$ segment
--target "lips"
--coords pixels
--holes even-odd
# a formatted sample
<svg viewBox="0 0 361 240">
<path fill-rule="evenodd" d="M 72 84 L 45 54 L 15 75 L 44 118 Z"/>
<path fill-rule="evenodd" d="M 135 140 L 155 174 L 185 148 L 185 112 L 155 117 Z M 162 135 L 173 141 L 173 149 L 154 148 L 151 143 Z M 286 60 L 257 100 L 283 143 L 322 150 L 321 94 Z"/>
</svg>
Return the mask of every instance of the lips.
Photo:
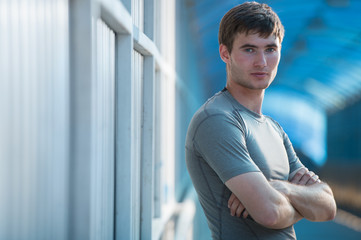
<svg viewBox="0 0 361 240">
<path fill-rule="evenodd" d="M 264 77 L 268 75 L 268 73 L 266 72 L 255 72 L 251 73 L 252 76 L 259 77 Z"/>
</svg>

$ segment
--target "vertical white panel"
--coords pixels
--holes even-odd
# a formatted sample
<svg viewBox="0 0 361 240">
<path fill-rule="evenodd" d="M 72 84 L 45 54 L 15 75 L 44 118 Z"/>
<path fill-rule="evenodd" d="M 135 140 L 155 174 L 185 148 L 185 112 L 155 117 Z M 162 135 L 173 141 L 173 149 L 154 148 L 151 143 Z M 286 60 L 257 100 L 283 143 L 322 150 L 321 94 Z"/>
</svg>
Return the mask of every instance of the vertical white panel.
<svg viewBox="0 0 361 240">
<path fill-rule="evenodd" d="M 142 138 L 143 104 L 143 56 L 134 50 L 133 54 L 134 66 L 133 71 L 133 76 L 134 86 L 132 94 L 133 94 L 132 111 L 134 128 L 133 129 L 132 146 L 133 158 L 131 159 L 132 165 L 132 181 L 131 185 L 132 195 L 132 210 L 133 222 L 132 220 L 133 238 L 138 240 L 140 237 L 140 210 L 141 194 L 140 190 L 141 178 L 141 160 Z"/>
<path fill-rule="evenodd" d="M 168 215 L 174 211 L 173 206 L 175 202 L 174 196 L 175 162 L 175 75 L 169 73 L 174 71 L 175 63 L 175 1 L 161 0 L 161 14 L 163 18 L 161 22 L 161 47 L 162 55 L 167 63 L 168 74 L 163 74 L 161 80 L 161 107 L 162 111 L 160 114 L 162 130 L 161 131 L 161 143 L 162 179 L 161 186 L 163 214 Z"/>
<path fill-rule="evenodd" d="M 158 49 L 160 50 L 161 48 L 161 22 L 162 18 L 161 13 L 161 5 L 160 1 L 162 0 L 154 0 L 154 9 L 155 7 L 154 14 L 154 42 Z"/>
<path fill-rule="evenodd" d="M 115 34 L 104 22 L 98 19 L 94 25 L 96 36 L 96 49 L 94 49 L 96 59 L 94 59 L 96 75 L 93 79 L 92 98 L 92 147 L 91 162 L 92 166 L 91 179 L 91 239 L 97 240 L 106 239 L 113 239 L 114 227 L 114 182 L 115 152 L 114 148 L 115 124 L 115 47 Z"/>
<path fill-rule="evenodd" d="M 71 183 L 69 186 L 70 197 L 69 195 L 69 240 L 90 239 L 90 230 L 91 188 L 91 131 L 92 127 L 91 123 L 92 97 L 92 80 L 94 76 L 92 72 L 93 67 L 92 34 L 91 12 L 92 6 L 90 0 L 74 0 L 69 1 L 70 19 L 70 59 L 71 106 L 71 114 L 70 118 L 71 122 L 70 139 L 70 159 L 69 180 Z"/>
<path fill-rule="evenodd" d="M 144 0 L 133 0 L 132 3 L 132 14 L 133 24 L 141 31 L 145 30 L 144 29 Z"/>
<path fill-rule="evenodd" d="M 141 239 L 148 239 L 150 234 L 152 231 L 152 225 L 154 206 L 154 183 L 153 185 L 154 177 L 154 113 L 154 98 L 155 66 L 154 57 L 150 56 L 146 56 L 144 59 L 144 80 L 142 88 L 143 88 L 143 109 L 142 107 L 143 117 L 142 137 L 141 174 Z"/>
<path fill-rule="evenodd" d="M 3 79 L 0 83 L 0 112 L 7 113 L 3 115 L 0 121 L 0 193 L 9 195 L 5 197 L 0 198 L 0 239 L 5 239 L 8 235 L 8 225 L 10 214 L 8 211 L 10 206 L 9 204 L 11 196 L 10 197 L 9 178 L 10 176 L 8 168 L 10 168 L 10 162 L 6 161 L 6 159 L 10 159 L 10 143 L 11 139 L 7 139 L 11 136 L 8 129 L 10 126 L 10 115 L 12 114 L 10 110 L 10 89 L 11 83 L 9 67 L 9 20 L 9 3 L 6 1 L 0 1 L 0 30 L 4 35 L 0 39 L 0 70 Z"/>
<path fill-rule="evenodd" d="M 143 90 L 143 104 L 142 108 L 143 116 L 142 122 L 143 126 L 142 131 L 141 168 L 141 222 L 140 227 L 141 239 L 149 239 L 152 234 L 154 211 L 154 165 L 155 147 L 154 143 L 155 111 L 155 95 L 154 97 L 155 89 L 155 60 L 153 56 L 144 56 L 144 79 L 142 88 Z M 143 1 L 144 5 L 143 10 L 144 33 L 151 39 L 154 39 L 154 13 L 155 13 L 153 0 Z"/>
<path fill-rule="evenodd" d="M 154 197 L 154 218 L 161 218 L 161 170 L 162 166 L 161 157 L 161 130 L 161 121 L 160 117 L 161 111 L 161 101 L 160 92 L 161 94 L 160 88 L 161 74 L 158 69 L 155 74 L 155 118 L 154 135 L 155 133 L 154 139 L 155 143 L 154 144 Z"/>
<path fill-rule="evenodd" d="M 174 144 L 175 138 L 174 133 L 175 113 L 174 109 L 175 105 L 174 98 L 174 84 L 169 77 L 164 76 L 161 80 L 161 107 L 162 111 L 160 116 L 161 120 L 161 125 L 162 127 L 160 132 L 161 136 L 160 145 L 162 146 L 161 150 L 161 174 L 162 178 L 161 187 L 161 198 L 164 214 L 169 215 L 173 211 L 172 206 L 174 202 L 174 177 L 175 173 L 174 164 L 174 159 L 175 155 L 174 150 Z"/>
<path fill-rule="evenodd" d="M 134 239 L 132 233 L 133 219 L 134 217 L 132 208 L 133 204 L 132 187 L 133 176 L 132 167 L 133 154 L 132 143 L 134 125 L 133 116 L 133 96 L 134 82 L 132 81 L 134 73 L 133 48 L 133 40 L 131 35 L 118 35 L 116 39 L 117 50 L 116 73 L 117 71 L 116 86 L 116 93 L 117 97 L 116 108 L 116 214 L 116 240 L 130 239 Z"/>
<path fill-rule="evenodd" d="M 0 176 L 5 177 L 6 181 L 0 181 L 1 202 L 0 207 L 0 239 L 66 239 L 68 234 L 67 225 L 68 194 L 67 183 L 67 175 L 69 151 L 68 145 L 69 133 L 69 103 L 68 36 L 68 2 L 64 0 L 48 1 L 26 0 L 0 1 L 1 20 L 0 25 L 1 38 L 0 51 L 0 61 L 2 77 L 0 91 L 1 112 L 7 113 L 0 119 Z"/>
<path fill-rule="evenodd" d="M 156 12 L 155 5 L 155 0 L 147 0 L 149 1 L 144 1 L 144 32 L 150 39 L 154 41 L 155 29 L 156 28 L 155 23 L 155 10 Z M 154 71 L 154 66 L 153 69 Z"/>
</svg>

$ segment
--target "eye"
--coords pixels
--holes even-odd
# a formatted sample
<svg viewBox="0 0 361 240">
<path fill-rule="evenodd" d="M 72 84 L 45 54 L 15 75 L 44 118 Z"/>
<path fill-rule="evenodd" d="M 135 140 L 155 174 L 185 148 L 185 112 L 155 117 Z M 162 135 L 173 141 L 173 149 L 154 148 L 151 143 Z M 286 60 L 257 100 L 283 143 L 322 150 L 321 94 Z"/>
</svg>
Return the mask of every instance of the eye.
<svg viewBox="0 0 361 240">
<path fill-rule="evenodd" d="M 254 49 L 252 48 L 245 48 L 244 51 L 249 53 L 253 53 L 254 51 Z"/>
<path fill-rule="evenodd" d="M 276 49 L 274 48 L 267 48 L 266 51 L 267 52 L 271 53 L 276 51 Z"/>
</svg>

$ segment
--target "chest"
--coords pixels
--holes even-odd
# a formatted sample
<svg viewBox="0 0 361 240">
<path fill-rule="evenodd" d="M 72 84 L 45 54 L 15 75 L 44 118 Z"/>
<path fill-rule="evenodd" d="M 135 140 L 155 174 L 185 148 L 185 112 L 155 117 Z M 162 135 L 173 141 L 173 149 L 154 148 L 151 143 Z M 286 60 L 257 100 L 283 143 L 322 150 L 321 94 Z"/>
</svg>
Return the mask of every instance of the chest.
<svg viewBox="0 0 361 240">
<path fill-rule="evenodd" d="M 246 135 L 246 143 L 247 149 L 252 159 L 255 163 L 269 180 L 273 179 L 286 180 L 288 179 L 289 171 L 289 162 L 288 157 L 283 141 L 282 133 L 275 128 L 271 125 L 266 123 L 257 124 L 248 128 Z"/>
</svg>

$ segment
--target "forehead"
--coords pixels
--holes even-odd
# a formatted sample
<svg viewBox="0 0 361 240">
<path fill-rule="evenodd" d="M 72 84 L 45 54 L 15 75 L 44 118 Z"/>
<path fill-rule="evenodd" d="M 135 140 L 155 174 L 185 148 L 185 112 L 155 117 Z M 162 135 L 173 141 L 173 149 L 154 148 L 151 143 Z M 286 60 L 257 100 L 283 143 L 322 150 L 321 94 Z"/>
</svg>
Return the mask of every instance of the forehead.
<svg viewBox="0 0 361 240">
<path fill-rule="evenodd" d="M 235 36 L 233 44 L 233 46 L 241 46 L 245 44 L 253 45 L 258 47 L 262 47 L 270 45 L 273 45 L 280 46 L 280 43 L 279 38 L 274 35 L 271 35 L 267 37 L 266 38 L 257 33 L 248 33 L 250 34 L 242 33 L 237 33 Z"/>
</svg>

